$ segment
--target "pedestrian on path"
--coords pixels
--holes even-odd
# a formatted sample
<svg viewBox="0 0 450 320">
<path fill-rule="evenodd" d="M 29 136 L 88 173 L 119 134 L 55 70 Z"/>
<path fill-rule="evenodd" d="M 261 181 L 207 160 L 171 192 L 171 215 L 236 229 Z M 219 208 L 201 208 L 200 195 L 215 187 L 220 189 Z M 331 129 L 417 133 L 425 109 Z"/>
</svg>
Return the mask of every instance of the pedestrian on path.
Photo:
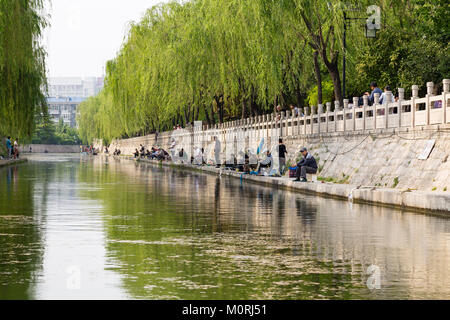
<svg viewBox="0 0 450 320">
<path fill-rule="evenodd" d="M 279 166 L 280 174 L 282 177 L 286 166 L 286 154 L 288 153 L 286 147 L 283 143 L 283 139 L 280 138 L 279 141 L 278 151 L 279 159 Z"/>
</svg>

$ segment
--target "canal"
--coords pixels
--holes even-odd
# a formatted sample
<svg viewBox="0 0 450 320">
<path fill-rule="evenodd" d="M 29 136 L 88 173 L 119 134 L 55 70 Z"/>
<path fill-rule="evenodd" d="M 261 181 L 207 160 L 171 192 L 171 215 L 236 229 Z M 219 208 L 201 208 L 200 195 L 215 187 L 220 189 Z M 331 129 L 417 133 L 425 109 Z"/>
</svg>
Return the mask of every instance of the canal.
<svg viewBox="0 0 450 320">
<path fill-rule="evenodd" d="M 102 157 L 90 158 L 77 155 L 32 155 L 27 164 L 0 169 L 0 299 L 450 299 L 450 219 L 387 208 L 355 204 L 242 183 L 237 179 L 177 170 Z"/>
</svg>

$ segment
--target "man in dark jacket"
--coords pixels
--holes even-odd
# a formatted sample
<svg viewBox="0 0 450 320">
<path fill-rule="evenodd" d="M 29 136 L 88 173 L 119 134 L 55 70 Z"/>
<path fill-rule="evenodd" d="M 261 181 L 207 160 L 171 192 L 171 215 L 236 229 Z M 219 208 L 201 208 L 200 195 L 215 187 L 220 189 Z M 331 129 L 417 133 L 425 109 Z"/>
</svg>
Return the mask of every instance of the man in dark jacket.
<svg viewBox="0 0 450 320">
<path fill-rule="evenodd" d="M 301 151 L 300 151 L 304 158 L 297 164 L 298 168 L 297 167 L 296 175 L 297 179 L 294 181 L 299 182 L 307 182 L 306 178 L 307 174 L 316 174 L 318 170 L 317 162 L 316 161 L 314 157 L 310 154 L 308 152 L 306 148 L 302 148 Z"/>
</svg>

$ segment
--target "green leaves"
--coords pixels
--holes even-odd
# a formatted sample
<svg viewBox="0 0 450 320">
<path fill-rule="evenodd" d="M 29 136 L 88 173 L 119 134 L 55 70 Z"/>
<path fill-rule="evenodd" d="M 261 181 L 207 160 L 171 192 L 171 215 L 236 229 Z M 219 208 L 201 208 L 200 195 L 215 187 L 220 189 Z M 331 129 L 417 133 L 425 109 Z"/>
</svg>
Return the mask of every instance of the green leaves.
<svg viewBox="0 0 450 320">
<path fill-rule="evenodd" d="M 335 98 L 342 100 L 340 76 L 342 70 L 344 11 L 352 18 L 360 18 L 348 23 L 347 41 L 348 83 L 350 95 L 359 96 L 368 90 L 367 83 L 376 80 L 381 84 L 408 86 L 413 82 L 420 84 L 448 76 L 448 42 L 442 41 L 447 36 L 437 35 L 443 29 L 448 37 L 448 25 L 445 19 L 448 7 L 445 1 L 417 0 L 404 2 L 394 0 L 374 1 L 260 0 L 190 0 L 161 4 L 149 9 L 140 22 L 131 23 L 129 32 L 118 56 L 107 64 L 106 86 L 100 95 L 85 102 L 79 108 L 80 135 L 85 142 L 91 142 L 96 138 L 102 138 L 106 141 L 171 129 L 174 125 L 190 123 L 196 120 L 206 120 L 209 124 L 272 111 L 275 103 L 286 107 L 292 103 L 303 107 L 304 102 L 316 104 L 318 92 L 316 79 L 323 78 L 323 94 L 325 102 Z M 368 5 L 377 4 L 381 7 L 383 29 L 374 42 L 364 39 L 364 28 Z M 318 54 L 320 66 L 314 69 L 313 52 Z"/>
<path fill-rule="evenodd" d="M 33 132 L 36 114 L 46 113 L 47 110 L 44 93 L 40 90 L 46 86 L 45 65 L 45 51 L 39 44 L 38 40 L 47 24 L 47 19 L 39 14 L 43 8 L 44 0 L 24 0 L 18 1 L 0 0 L 0 136 L 9 135 L 23 139 L 29 138 Z"/>
</svg>

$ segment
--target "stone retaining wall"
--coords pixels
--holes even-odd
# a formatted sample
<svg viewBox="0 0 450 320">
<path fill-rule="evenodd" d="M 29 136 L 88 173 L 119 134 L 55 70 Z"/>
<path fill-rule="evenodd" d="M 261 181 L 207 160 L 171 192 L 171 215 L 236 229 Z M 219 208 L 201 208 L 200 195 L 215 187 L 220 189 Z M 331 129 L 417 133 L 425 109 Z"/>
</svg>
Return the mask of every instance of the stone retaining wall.
<svg viewBox="0 0 450 320">
<path fill-rule="evenodd" d="M 409 100 L 405 100 L 404 89 L 399 88 L 399 101 L 388 101 L 384 105 L 379 104 L 379 95 L 375 95 L 375 102 L 373 106 L 368 106 L 368 97 L 364 96 L 364 105 L 359 107 L 358 98 L 354 98 L 352 103 L 345 99 L 343 107 L 336 101 L 334 111 L 331 104 L 314 106 L 301 109 L 298 115 L 292 115 L 289 111 L 234 121 L 212 126 L 204 126 L 201 122 L 190 128 L 130 139 L 113 141 L 109 149 L 112 154 L 117 147 L 126 155 L 130 155 L 142 145 L 149 149 L 153 146 L 160 146 L 168 150 L 173 140 L 176 141 L 176 155 L 182 147 L 187 153 L 189 157 L 202 147 L 208 160 L 214 160 L 214 136 L 221 142 L 221 162 L 231 159 L 241 151 L 249 150 L 254 154 L 263 141 L 263 149 L 276 150 L 279 138 L 283 138 L 288 150 L 288 164 L 294 165 L 299 158 L 300 147 L 306 146 L 319 162 L 321 178 L 340 184 L 351 184 L 359 186 L 385 187 L 400 190 L 416 189 L 424 191 L 450 192 L 450 79 L 443 79 L 443 94 L 433 95 L 433 82 L 427 83 L 427 96 L 420 98 L 417 84 L 412 87 L 412 95 Z M 422 161 L 420 157 L 430 143 L 433 147 Z M 94 146 L 102 150 L 102 142 L 98 141 Z"/>
<path fill-rule="evenodd" d="M 450 194 L 445 192 L 438 192 L 410 191 L 395 189 L 368 187 L 361 187 L 356 185 L 327 183 L 302 183 L 294 182 L 293 179 L 246 175 L 228 170 L 219 169 L 209 166 L 200 166 L 181 164 L 174 164 L 165 162 L 161 165 L 215 174 L 236 178 L 253 183 L 300 192 L 351 201 L 357 203 L 366 203 L 375 204 L 405 209 L 409 209 L 427 213 L 434 213 L 449 216 L 450 212 Z M 155 166 L 160 164 L 155 161 L 142 160 Z"/>
<path fill-rule="evenodd" d="M 31 146 L 32 150 L 32 153 L 80 153 L 80 146 L 78 145 L 38 145 L 32 144 L 32 145 L 28 145 L 22 146 L 19 147 L 20 152 L 25 153 L 29 153 L 30 151 L 30 146 Z"/>
<path fill-rule="evenodd" d="M 320 169 L 320 177 L 336 183 L 366 186 L 393 188 L 399 190 L 415 189 L 425 191 L 450 192 L 450 125 L 416 127 L 412 130 L 408 128 L 379 130 L 368 132 L 318 134 L 303 136 L 291 136 L 283 137 L 288 150 L 288 163 L 294 164 L 299 156 L 299 151 L 302 146 L 306 146 L 318 161 Z M 170 145 L 170 136 L 175 134 L 169 133 L 159 134 L 158 139 L 153 135 L 131 139 L 114 141 L 109 148 L 112 153 L 116 147 L 121 150 L 123 155 L 131 155 L 141 144 L 148 148 L 157 145 L 161 146 L 167 150 Z M 429 140 L 435 140 L 435 145 L 427 160 L 418 160 Z M 200 145 L 210 151 L 214 144 L 210 139 L 205 139 Z M 222 141 L 222 159 L 226 159 L 227 138 L 227 134 Z M 247 145 L 255 150 L 258 144 L 257 139 Z M 270 138 L 265 141 L 270 145 L 272 142 Z M 101 148 L 101 144 L 95 145 Z"/>
</svg>

